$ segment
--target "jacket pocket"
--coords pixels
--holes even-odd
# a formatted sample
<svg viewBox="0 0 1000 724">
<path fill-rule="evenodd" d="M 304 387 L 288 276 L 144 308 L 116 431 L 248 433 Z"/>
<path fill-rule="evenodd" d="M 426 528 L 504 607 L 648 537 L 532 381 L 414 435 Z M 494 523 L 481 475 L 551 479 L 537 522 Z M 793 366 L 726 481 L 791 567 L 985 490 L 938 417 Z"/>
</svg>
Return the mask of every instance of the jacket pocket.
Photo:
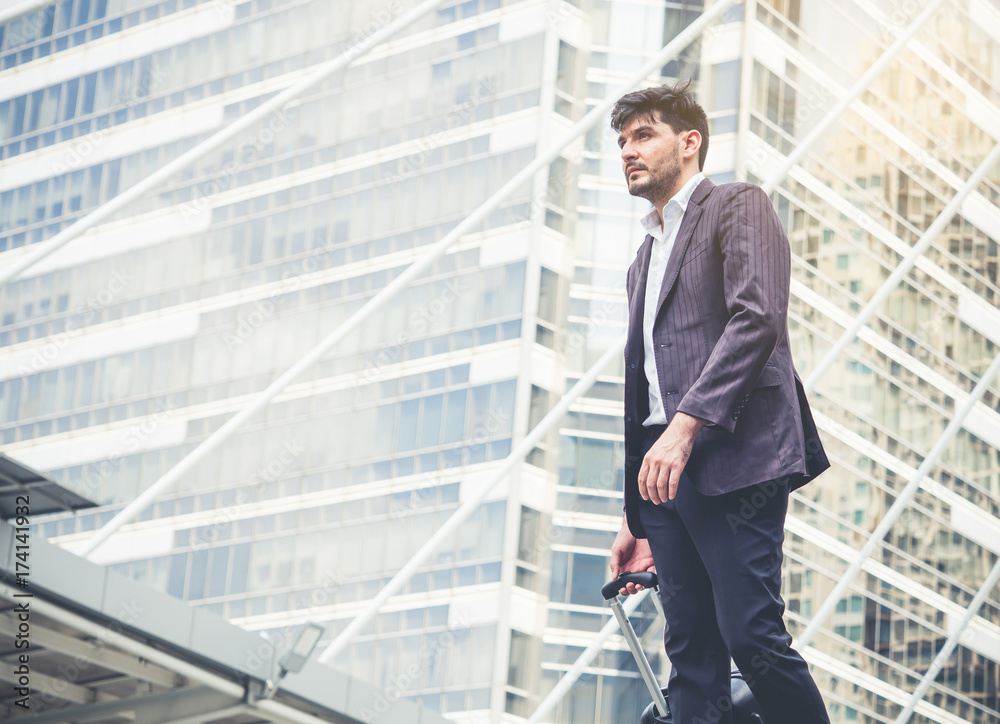
<svg viewBox="0 0 1000 724">
<path fill-rule="evenodd" d="M 769 363 L 765 365 L 760 376 L 754 386 L 756 388 L 780 386 L 782 378 L 778 368 Z"/>
<path fill-rule="evenodd" d="M 703 244 L 691 253 L 686 254 L 681 264 L 681 268 L 696 260 L 707 252 L 709 248 L 709 244 Z"/>
</svg>

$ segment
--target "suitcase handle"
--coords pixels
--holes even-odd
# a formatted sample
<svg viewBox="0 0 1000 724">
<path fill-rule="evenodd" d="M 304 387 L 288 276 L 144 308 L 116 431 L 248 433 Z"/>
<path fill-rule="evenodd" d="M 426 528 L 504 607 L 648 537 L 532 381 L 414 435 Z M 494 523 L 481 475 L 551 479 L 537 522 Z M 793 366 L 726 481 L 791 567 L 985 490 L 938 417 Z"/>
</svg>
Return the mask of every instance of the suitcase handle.
<svg viewBox="0 0 1000 724">
<path fill-rule="evenodd" d="M 628 583 L 632 583 L 640 585 L 647 589 L 651 589 L 657 587 L 657 577 L 655 573 L 650 571 L 633 573 L 625 571 L 615 579 L 605 584 L 602 588 L 602 595 L 605 600 L 610 600 L 617 596 L 620 589 Z"/>
</svg>

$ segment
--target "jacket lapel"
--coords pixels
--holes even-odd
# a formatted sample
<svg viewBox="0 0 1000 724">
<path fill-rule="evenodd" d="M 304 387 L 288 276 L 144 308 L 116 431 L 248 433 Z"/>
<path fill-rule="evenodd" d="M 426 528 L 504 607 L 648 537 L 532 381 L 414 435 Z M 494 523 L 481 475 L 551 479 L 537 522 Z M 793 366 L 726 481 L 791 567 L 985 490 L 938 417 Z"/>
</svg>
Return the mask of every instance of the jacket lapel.
<svg viewBox="0 0 1000 724">
<path fill-rule="evenodd" d="M 638 252 L 635 273 L 635 287 L 632 292 L 629 310 L 628 330 L 625 354 L 626 362 L 632 364 L 632 369 L 627 363 L 625 371 L 627 382 L 625 386 L 625 403 L 626 415 L 635 416 L 637 425 L 649 415 L 648 388 L 643 366 L 645 353 L 644 348 L 643 322 L 648 271 L 653 240 L 652 236 L 647 235 Z M 628 430 L 630 426 L 626 426 L 626 436 Z"/>
<path fill-rule="evenodd" d="M 675 284 L 683 258 L 692 238 L 703 211 L 701 204 L 715 186 L 707 177 L 697 187 L 692 195 L 687 207 L 667 264 L 656 307 L 656 316 L 658 317 L 663 304 Z M 649 256 L 647 253 L 647 266 Z"/>
<path fill-rule="evenodd" d="M 648 271 L 651 255 L 651 249 L 653 240 L 652 236 L 647 235 L 638 252 L 638 263 L 636 271 L 636 285 L 632 293 L 629 315 L 629 326 L 627 339 L 631 342 L 642 345 L 643 314 L 644 310 Z M 630 357 L 635 358 L 635 353 Z"/>
</svg>

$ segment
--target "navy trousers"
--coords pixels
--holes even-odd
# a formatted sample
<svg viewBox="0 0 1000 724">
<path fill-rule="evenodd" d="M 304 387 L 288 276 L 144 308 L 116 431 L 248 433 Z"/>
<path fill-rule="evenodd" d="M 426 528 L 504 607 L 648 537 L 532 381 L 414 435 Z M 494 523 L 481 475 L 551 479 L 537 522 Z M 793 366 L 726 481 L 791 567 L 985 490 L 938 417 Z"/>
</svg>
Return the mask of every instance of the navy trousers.
<svg viewBox="0 0 1000 724">
<path fill-rule="evenodd" d="M 783 621 L 784 603 L 780 595 L 782 547 L 789 488 L 784 481 L 767 482 L 718 496 L 701 495 L 683 474 L 675 498 L 659 505 L 643 500 L 638 511 L 655 561 L 666 620 L 665 649 L 672 665 L 668 697 L 675 724 L 732 724 L 730 692 L 730 657 L 735 661 L 762 708 L 767 724 L 830 724 L 825 706 L 803 658 L 793 649 Z M 650 447 L 664 427 L 651 428 L 643 453 Z"/>
</svg>

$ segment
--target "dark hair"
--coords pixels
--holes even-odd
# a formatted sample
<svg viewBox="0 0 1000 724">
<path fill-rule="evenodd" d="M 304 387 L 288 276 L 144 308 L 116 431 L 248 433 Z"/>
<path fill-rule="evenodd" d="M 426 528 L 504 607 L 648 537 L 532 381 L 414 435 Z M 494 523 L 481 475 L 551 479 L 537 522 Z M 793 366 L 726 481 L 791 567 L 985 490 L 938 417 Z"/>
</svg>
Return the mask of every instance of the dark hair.
<svg viewBox="0 0 1000 724">
<path fill-rule="evenodd" d="M 611 113 L 611 127 L 618 133 L 636 117 L 647 117 L 669 125 L 675 134 L 690 130 L 697 130 L 702 138 L 698 162 L 699 170 L 703 169 L 709 146 L 709 134 L 707 118 L 703 109 L 695 100 L 690 90 L 693 81 L 689 79 L 685 82 L 679 82 L 672 86 L 664 85 L 635 91 L 625 95 L 618 100 Z"/>
</svg>

